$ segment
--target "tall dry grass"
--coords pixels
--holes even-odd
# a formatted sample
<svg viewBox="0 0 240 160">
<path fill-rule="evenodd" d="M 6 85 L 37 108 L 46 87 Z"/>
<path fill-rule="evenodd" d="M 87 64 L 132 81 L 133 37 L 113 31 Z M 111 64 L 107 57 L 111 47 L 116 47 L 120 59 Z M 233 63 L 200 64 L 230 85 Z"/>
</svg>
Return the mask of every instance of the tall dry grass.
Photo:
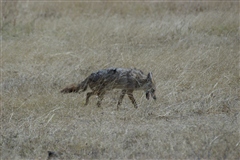
<svg viewBox="0 0 240 160">
<path fill-rule="evenodd" d="M 47 151 L 60 152 L 60 159 L 195 159 L 235 159 L 240 158 L 239 117 L 239 2 L 234 1 L 203 2 L 109 2 L 105 1 L 99 2 L 39 2 L 33 1 L 2 1 L 1 6 L 1 77 L 0 81 L 1 93 L 1 159 L 42 159 L 47 157 Z M 58 92 L 68 84 L 80 82 L 91 73 L 101 68 L 114 67 L 135 67 L 141 69 L 146 73 L 152 70 L 157 86 L 157 101 L 147 101 L 142 92 L 133 92 L 140 106 L 138 109 L 133 108 L 131 102 L 125 98 L 120 110 L 116 112 L 116 102 L 119 96 L 119 90 L 114 90 L 106 95 L 101 108 L 96 107 L 96 98 L 91 98 L 90 104 L 84 108 L 85 94 L 71 94 L 63 95 Z"/>
</svg>

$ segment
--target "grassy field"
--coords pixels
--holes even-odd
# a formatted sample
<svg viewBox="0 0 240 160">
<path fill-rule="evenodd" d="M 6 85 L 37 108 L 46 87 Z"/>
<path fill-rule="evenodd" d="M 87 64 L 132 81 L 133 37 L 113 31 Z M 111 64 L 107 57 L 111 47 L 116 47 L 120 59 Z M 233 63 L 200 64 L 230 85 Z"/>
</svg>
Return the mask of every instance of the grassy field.
<svg viewBox="0 0 240 160">
<path fill-rule="evenodd" d="M 211 2 L 206 1 L 190 2 L 113 2 L 73 2 L 69 1 L 59 2 L 37 1 L 7 1 L 1 3 L 1 77 L 0 81 L 1 121 L 0 155 L 1 159 L 47 159 L 47 151 L 53 151 L 58 153 L 60 159 L 238 159 L 240 155 L 240 102 L 239 25 L 239 1 L 225 1 Z M 134 92 L 139 108 L 135 109 L 128 98 L 124 99 L 120 110 L 116 110 L 117 100 L 120 94 L 120 90 L 114 90 L 106 94 L 101 108 L 96 107 L 97 97 L 92 97 L 89 106 L 84 106 L 86 93 L 76 94 L 62 94 L 58 92 L 69 84 L 82 82 L 89 74 L 100 69 L 109 67 L 137 68 L 143 70 L 146 74 L 151 71 L 156 82 L 157 90 L 157 101 L 151 100 L 147 101 L 143 92 L 139 91 Z"/>
</svg>

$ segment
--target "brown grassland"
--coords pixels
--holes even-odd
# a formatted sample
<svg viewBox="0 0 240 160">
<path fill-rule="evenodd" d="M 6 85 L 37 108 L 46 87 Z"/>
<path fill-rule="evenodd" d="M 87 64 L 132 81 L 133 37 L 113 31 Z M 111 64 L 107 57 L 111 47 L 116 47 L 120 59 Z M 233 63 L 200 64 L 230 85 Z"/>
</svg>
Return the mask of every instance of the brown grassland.
<svg viewBox="0 0 240 160">
<path fill-rule="evenodd" d="M 1 122 L 0 155 L 1 159 L 47 159 L 47 151 L 53 151 L 58 153 L 60 159 L 238 159 L 240 155 L 240 100 L 239 25 L 239 1 L 207 1 L 187 2 L 175 1 L 155 2 L 139 1 L 135 2 L 107 1 L 84 2 L 70 1 L 40 1 L 29 0 L 25 1 L 2 1 L 1 6 L 1 75 L 0 82 Z M 156 82 L 157 90 L 157 101 L 151 100 L 147 101 L 143 92 L 139 91 L 133 93 L 140 108 L 135 109 L 129 99 L 125 97 L 119 110 L 115 110 L 120 91 L 116 90 L 107 93 L 100 108 L 96 107 L 97 97 L 91 97 L 89 106 L 84 106 L 86 93 L 76 94 L 61 94 L 60 90 L 72 83 L 79 83 L 91 73 L 109 67 L 139 68 L 146 74 L 151 71 Z"/>
</svg>

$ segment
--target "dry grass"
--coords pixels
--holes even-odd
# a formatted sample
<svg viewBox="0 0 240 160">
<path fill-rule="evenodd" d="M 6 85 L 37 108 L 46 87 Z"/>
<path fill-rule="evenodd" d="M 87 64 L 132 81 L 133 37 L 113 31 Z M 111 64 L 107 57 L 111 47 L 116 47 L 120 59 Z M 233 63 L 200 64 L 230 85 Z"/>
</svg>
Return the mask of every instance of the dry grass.
<svg viewBox="0 0 240 160">
<path fill-rule="evenodd" d="M 1 149 L 0 154 L 2 159 L 42 159 L 47 157 L 47 150 L 61 152 L 60 159 L 236 159 L 240 157 L 239 118 L 240 95 L 239 84 L 239 2 L 234 1 L 222 2 L 198 2 L 194 3 L 170 2 L 147 3 L 143 2 L 95 2 L 91 3 L 65 2 L 31 2 L 6 1 L 1 4 L 2 13 L 1 22 L 1 92 Z M 88 106 L 83 106 L 85 99 L 85 94 L 69 94 L 63 95 L 59 93 L 62 88 L 72 83 L 80 82 L 88 75 L 96 70 L 113 66 L 118 67 L 135 67 L 147 72 L 152 71 L 157 85 L 157 101 L 147 101 L 142 92 L 134 92 L 137 101 L 140 105 L 139 109 L 134 108 L 129 100 L 125 98 L 120 110 L 116 111 L 116 101 L 119 95 L 119 91 L 113 91 L 106 95 L 101 108 L 96 108 L 96 98 L 92 98 Z"/>
</svg>

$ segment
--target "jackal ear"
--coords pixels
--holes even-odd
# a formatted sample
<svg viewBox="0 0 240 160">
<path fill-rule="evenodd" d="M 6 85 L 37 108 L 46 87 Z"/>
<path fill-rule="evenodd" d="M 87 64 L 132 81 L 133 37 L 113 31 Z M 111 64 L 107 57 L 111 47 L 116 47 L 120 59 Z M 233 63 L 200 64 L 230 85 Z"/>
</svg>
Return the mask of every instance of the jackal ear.
<svg viewBox="0 0 240 160">
<path fill-rule="evenodd" d="M 152 81 L 152 73 L 150 71 L 147 76 L 147 80 L 150 81 Z"/>
</svg>

